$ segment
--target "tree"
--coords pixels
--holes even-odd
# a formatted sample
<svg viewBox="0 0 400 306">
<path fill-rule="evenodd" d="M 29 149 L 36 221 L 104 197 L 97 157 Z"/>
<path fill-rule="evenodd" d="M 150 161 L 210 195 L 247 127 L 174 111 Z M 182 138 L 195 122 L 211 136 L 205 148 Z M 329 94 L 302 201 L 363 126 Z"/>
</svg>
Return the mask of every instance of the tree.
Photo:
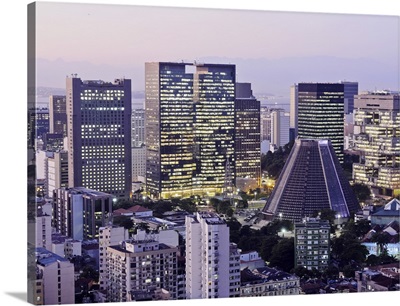
<svg viewBox="0 0 400 306">
<path fill-rule="evenodd" d="M 390 234 L 389 234 L 385 232 L 377 232 L 371 237 L 371 241 L 376 243 L 378 247 L 377 253 L 379 255 L 385 252 L 387 252 L 387 244 L 390 242 L 391 238 Z"/>
<path fill-rule="evenodd" d="M 262 243 L 260 249 L 260 254 L 261 258 L 265 261 L 270 261 L 272 254 L 273 247 L 278 244 L 279 240 L 279 237 L 277 236 L 266 236 L 262 241 Z"/>
<path fill-rule="evenodd" d="M 120 215 L 122 216 L 117 216 L 113 217 L 113 224 L 119 226 L 121 226 L 128 230 L 132 228 L 134 224 L 130 216 L 124 216 Z"/>
<path fill-rule="evenodd" d="M 355 272 L 357 269 L 351 265 L 346 265 L 345 267 L 344 265 L 343 271 L 343 275 L 347 278 L 354 278 L 355 276 Z"/>
<path fill-rule="evenodd" d="M 82 273 L 80 275 L 81 278 L 85 278 L 94 280 L 94 281 L 98 282 L 99 278 L 99 272 L 94 269 L 93 267 L 89 266 L 85 266 L 83 269 Z"/>
<path fill-rule="evenodd" d="M 262 241 L 259 237 L 252 235 L 248 236 L 240 236 L 240 238 L 238 244 L 238 248 L 240 248 L 243 252 L 254 251 L 254 250 L 258 252 L 260 251 Z"/>
<path fill-rule="evenodd" d="M 339 261 L 339 266 L 343 267 L 344 266 L 352 262 L 356 262 L 360 264 L 366 261 L 366 257 L 369 253 L 366 247 L 359 241 L 354 233 L 350 232 L 344 232 L 338 237 L 332 239 L 332 256 Z"/>
<path fill-rule="evenodd" d="M 357 237 L 361 237 L 368 233 L 371 228 L 370 223 L 370 221 L 366 219 L 361 220 L 356 223 L 353 219 L 350 219 L 345 225 L 343 228 L 343 231 L 346 231 L 354 233 L 356 236 Z"/>
<path fill-rule="evenodd" d="M 294 243 L 294 238 L 285 238 L 280 240 L 278 244 L 274 246 L 272 252 L 270 260 L 270 266 L 277 267 L 282 270 L 288 272 L 294 268 L 294 258 L 295 254 Z"/>
<path fill-rule="evenodd" d="M 366 200 L 371 198 L 371 193 L 369 187 L 363 184 L 357 183 L 356 183 L 351 186 L 353 190 L 353 191 L 357 198 L 359 202 L 365 202 Z"/>
</svg>

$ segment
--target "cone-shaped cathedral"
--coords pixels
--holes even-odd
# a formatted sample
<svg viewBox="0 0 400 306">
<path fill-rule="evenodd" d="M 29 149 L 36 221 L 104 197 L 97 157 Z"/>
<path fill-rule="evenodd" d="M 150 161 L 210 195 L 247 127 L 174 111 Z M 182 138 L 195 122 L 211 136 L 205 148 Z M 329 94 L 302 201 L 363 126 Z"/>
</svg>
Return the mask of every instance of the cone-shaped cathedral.
<svg viewBox="0 0 400 306">
<path fill-rule="evenodd" d="M 324 209 L 330 209 L 336 211 L 337 215 L 343 218 L 349 217 L 351 213 L 358 211 L 360 207 L 358 202 L 342 169 L 329 140 L 296 139 L 295 143 L 282 171 L 275 185 L 275 187 L 264 208 L 263 213 L 267 219 L 281 218 L 297 222 L 301 221 L 304 217 L 308 217 L 317 211 Z"/>
</svg>

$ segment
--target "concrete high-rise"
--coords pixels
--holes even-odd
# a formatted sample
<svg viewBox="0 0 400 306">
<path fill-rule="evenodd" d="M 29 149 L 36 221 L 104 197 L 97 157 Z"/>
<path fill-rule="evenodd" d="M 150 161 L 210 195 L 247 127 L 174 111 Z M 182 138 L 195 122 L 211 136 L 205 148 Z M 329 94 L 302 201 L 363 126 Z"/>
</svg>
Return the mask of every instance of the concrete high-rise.
<svg viewBox="0 0 400 306">
<path fill-rule="evenodd" d="M 367 94 L 357 95 L 354 104 L 354 150 L 360 153 L 360 163 L 353 163 L 353 178 L 355 182 L 368 185 L 372 190 L 374 194 L 378 194 L 390 196 L 395 196 L 400 194 L 400 95 L 387 92 L 372 92 Z"/>
<path fill-rule="evenodd" d="M 177 263 L 178 247 L 172 247 L 152 239 L 144 240 L 127 240 L 117 245 L 106 247 L 106 272 L 108 281 L 107 294 L 107 300 L 110 302 L 124 302 L 133 300 L 134 292 L 138 292 L 150 294 L 150 299 L 155 290 L 162 289 L 168 291 L 170 298 L 177 299 Z"/>
<path fill-rule="evenodd" d="M 266 218 L 285 219 L 294 222 L 299 222 L 306 217 L 311 217 L 314 213 L 324 209 L 329 209 L 333 210 L 343 218 L 348 218 L 353 213 L 359 210 L 360 206 L 340 165 L 333 148 L 329 140 L 296 139 L 293 147 L 281 173 L 275 185 L 275 187 L 264 208 L 263 212 Z"/>
<path fill-rule="evenodd" d="M 112 206 L 114 197 L 110 194 L 105 193 L 80 187 L 73 188 L 63 188 L 55 189 L 53 193 L 53 214 L 54 226 L 58 232 L 62 234 L 77 240 L 90 239 L 97 239 L 99 236 L 99 228 L 107 225 L 112 214 Z"/>
<path fill-rule="evenodd" d="M 299 83 L 297 96 L 298 100 L 297 107 L 298 116 L 297 120 L 298 124 L 298 137 L 305 139 L 329 139 L 341 164 L 344 158 L 343 152 L 344 142 L 344 84 L 340 83 Z"/>
<path fill-rule="evenodd" d="M 230 292 L 230 254 L 229 229 L 225 221 L 216 214 L 208 212 L 199 212 L 192 216 L 186 216 L 185 224 L 186 224 L 186 299 L 209 298 L 218 298 L 229 297 L 231 293 L 234 295 L 238 292 Z"/>
<path fill-rule="evenodd" d="M 301 222 L 295 223 L 295 267 L 299 267 L 302 266 L 310 270 L 314 268 L 322 272 L 323 271 L 328 268 L 330 257 L 330 226 L 329 221 L 316 218 L 304 218 Z"/>
<path fill-rule="evenodd" d="M 234 170 L 234 125 L 235 79 L 235 65 L 155 62 L 146 64 L 146 129 L 147 164 L 146 169 L 146 189 L 152 198 L 167 198 L 178 195 L 207 194 L 214 194 L 223 190 L 226 160 Z"/>
<path fill-rule="evenodd" d="M 235 116 L 235 166 L 236 178 L 255 178 L 260 185 L 261 174 L 260 121 L 260 102 L 253 96 L 250 83 L 236 83 Z"/>
<path fill-rule="evenodd" d="M 344 113 L 347 114 L 353 113 L 354 107 L 354 100 L 356 95 L 358 95 L 358 82 L 355 82 L 343 81 L 340 83 L 344 85 Z"/>
<path fill-rule="evenodd" d="M 84 81 L 75 76 L 66 78 L 68 128 L 69 182 L 69 187 L 83 187 L 112 194 L 119 197 L 129 197 L 131 188 L 131 81 L 127 79 L 117 79 L 114 83 L 101 81 Z"/>
<path fill-rule="evenodd" d="M 290 118 L 288 113 L 281 109 L 271 110 L 271 145 L 273 145 L 277 148 L 282 147 L 289 142 Z"/>
<path fill-rule="evenodd" d="M 290 120 L 289 139 L 290 141 L 294 140 L 297 136 L 298 131 L 297 130 L 298 124 L 297 119 L 298 121 L 298 86 L 299 85 L 295 84 L 290 87 Z"/>
</svg>

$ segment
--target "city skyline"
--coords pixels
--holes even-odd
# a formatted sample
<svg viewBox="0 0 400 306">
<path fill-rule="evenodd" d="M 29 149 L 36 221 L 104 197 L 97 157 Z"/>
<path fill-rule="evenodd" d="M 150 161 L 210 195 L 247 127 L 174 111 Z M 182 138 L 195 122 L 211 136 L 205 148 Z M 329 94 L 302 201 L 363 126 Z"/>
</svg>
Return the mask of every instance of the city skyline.
<svg viewBox="0 0 400 306">
<path fill-rule="evenodd" d="M 74 73 L 85 79 L 109 78 L 117 76 L 132 79 L 132 91 L 144 91 L 144 63 L 156 61 L 181 62 L 203 62 L 225 64 L 234 64 L 238 67 L 237 82 L 252 82 L 254 92 L 289 96 L 289 88 L 293 83 L 318 81 L 322 82 L 359 81 L 360 90 L 388 89 L 399 90 L 398 55 L 398 45 L 396 39 L 399 35 L 398 18 L 394 16 L 343 14 L 326 14 L 242 10 L 194 9 L 122 5 L 53 3 L 38 3 L 36 48 L 37 66 L 37 85 L 62 88 L 65 76 Z M 58 7 L 57 18 L 52 12 Z M 58 39 L 58 44 L 52 43 Z"/>
</svg>

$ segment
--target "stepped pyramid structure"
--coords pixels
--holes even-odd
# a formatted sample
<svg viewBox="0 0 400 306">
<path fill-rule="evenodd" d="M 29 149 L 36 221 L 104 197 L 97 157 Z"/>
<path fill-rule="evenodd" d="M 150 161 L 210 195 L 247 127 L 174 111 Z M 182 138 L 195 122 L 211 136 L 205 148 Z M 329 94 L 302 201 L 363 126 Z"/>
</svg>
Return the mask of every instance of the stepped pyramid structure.
<svg viewBox="0 0 400 306">
<path fill-rule="evenodd" d="M 304 217 L 310 217 L 314 212 L 323 209 L 332 209 L 342 218 L 348 218 L 350 214 L 359 210 L 360 206 L 341 167 L 329 140 L 297 139 L 287 160 L 281 174 L 278 179 L 274 189 L 263 210 L 264 217 L 270 220 L 276 218 L 284 219 L 299 223 Z"/>
</svg>

